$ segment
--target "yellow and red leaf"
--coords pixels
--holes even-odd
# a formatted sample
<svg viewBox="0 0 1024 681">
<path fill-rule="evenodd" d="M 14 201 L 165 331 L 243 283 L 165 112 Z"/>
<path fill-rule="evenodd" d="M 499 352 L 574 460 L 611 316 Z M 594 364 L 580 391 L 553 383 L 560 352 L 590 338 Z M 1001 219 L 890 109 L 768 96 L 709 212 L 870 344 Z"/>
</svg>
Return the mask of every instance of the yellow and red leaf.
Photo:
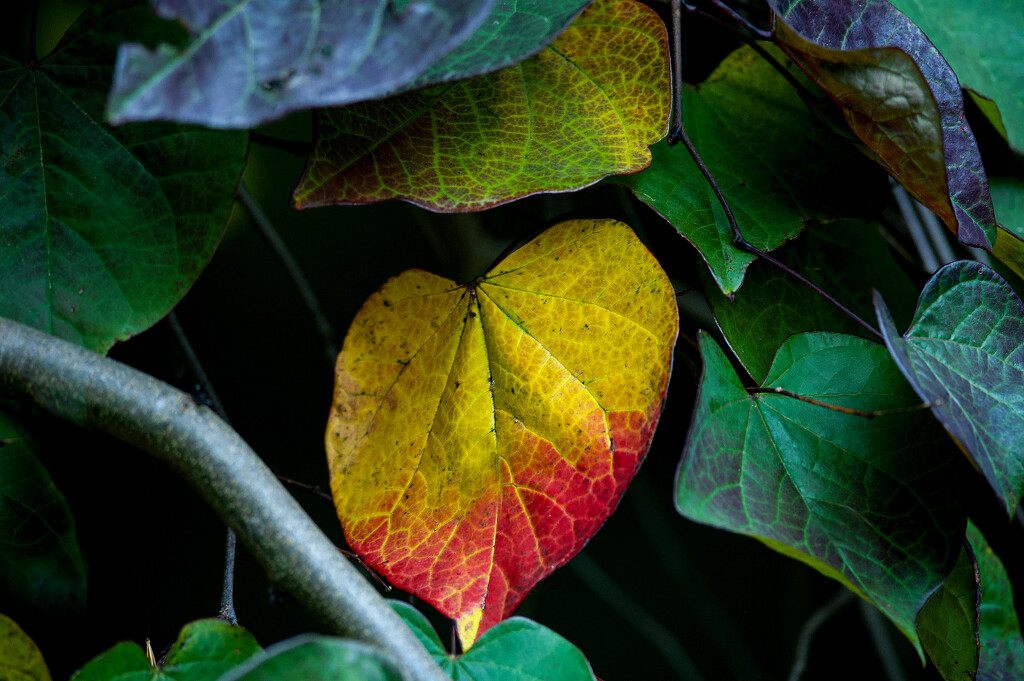
<svg viewBox="0 0 1024 681">
<path fill-rule="evenodd" d="M 412 592 L 455 620 L 465 649 L 483 632 L 506 617 L 536 584 L 579 551 L 613 511 L 645 455 L 662 408 L 678 324 L 674 290 L 655 259 L 627 226 L 612 220 L 576 220 L 558 224 L 518 250 L 481 278 L 465 285 L 414 269 L 390 280 L 364 304 L 350 328 L 338 360 L 336 389 L 326 439 L 334 500 L 350 546 L 396 586 Z"/>
</svg>

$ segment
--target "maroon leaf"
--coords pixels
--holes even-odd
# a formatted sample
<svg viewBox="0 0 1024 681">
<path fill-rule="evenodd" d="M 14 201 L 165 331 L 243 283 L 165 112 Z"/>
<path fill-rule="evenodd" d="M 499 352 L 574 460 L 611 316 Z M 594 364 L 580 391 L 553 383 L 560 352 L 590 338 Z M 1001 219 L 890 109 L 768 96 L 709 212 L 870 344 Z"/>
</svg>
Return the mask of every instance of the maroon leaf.
<svg viewBox="0 0 1024 681">
<path fill-rule="evenodd" d="M 885 0 L 770 0 L 776 12 L 773 29 L 775 40 L 841 107 L 849 125 L 867 147 L 867 152 L 910 192 L 940 217 L 964 244 L 990 249 L 997 232 L 987 180 L 974 136 L 964 114 L 962 92 L 954 72 L 921 30 L 908 18 Z"/>
</svg>

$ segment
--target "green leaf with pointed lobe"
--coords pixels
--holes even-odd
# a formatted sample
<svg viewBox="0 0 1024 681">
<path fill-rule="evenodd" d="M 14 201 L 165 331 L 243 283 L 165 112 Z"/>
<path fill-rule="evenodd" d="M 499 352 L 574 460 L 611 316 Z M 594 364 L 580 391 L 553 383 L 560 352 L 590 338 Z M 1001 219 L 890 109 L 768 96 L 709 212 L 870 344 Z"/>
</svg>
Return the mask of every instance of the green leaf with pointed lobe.
<svg viewBox="0 0 1024 681">
<path fill-rule="evenodd" d="M 931 410 L 989 483 L 1011 518 L 1024 490 L 1024 303 L 1000 276 L 979 262 L 958 261 L 941 268 L 928 282 L 919 298 L 917 310 L 908 330 L 901 337 L 879 293 L 874 295 L 878 321 L 887 346 L 897 365 L 920 397 L 931 405 Z"/>
<path fill-rule="evenodd" d="M 199 620 L 186 625 L 157 670 L 151 666 L 143 649 L 137 643 L 123 642 L 96 657 L 73 675 L 71 681 L 108 681 L 113 678 L 119 681 L 215 681 L 258 653 L 260 648 L 253 636 L 245 629 L 220 619 L 211 618 Z"/>
<path fill-rule="evenodd" d="M 162 18 L 178 20 L 190 33 L 187 43 L 176 46 L 161 43 L 154 52 L 134 42 L 120 47 L 108 108 L 109 118 L 116 123 L 146 120 L 170 120 L 222 128 L 248 128 L 299 109 L 336 105 L 388 96 L 410 86 L 438 60 L 469 39 L 490 16 L 495 0 L 420 0 L 400 6 L 386 0 L 287 0 L 279 3 L 262 0 L 232 0 L 213 4 L 204 0 L 163 0 L 154 3 Z"/>
<path fill-rule="evenodd" d="M 5 615 L 0 614 L 0 681 L 51 681 L 51 676 L 41 653 L 35 643 L 15 622 Z"/>
<path fill-rule="evenodd" d="M 773 37 L 815 81 L 839 103 L 850 127 L 865 144 L 871 156 L 950 228 L 962 243 L 989 249 L 996 239 L 994 215 L 981 157 L 964 113 L 962 93 L 954 72 L 917 26 L 885 0 L 774 0 Z"/>
<path fill-rule="evenodd" d="M 762 250 L 772 250 L 800 234 L 809 218 L 826 220 L 863 215 L 873 196 L 886 189 L 869 162 L 822 125 L 785 78 L 747 46 L 731 53 L 702 85 L 684 87 L 682 105 L 685 128 L 723 192 L 746 240 Z M 626 186 L 673 225 L 700 252 L 722 292 L 729 295 L 741 286 L 746 269 L 755 258 L 733 245 L 732 230 L 713 191 L 685 148 L 662 142 L 652 148 L 652 166 L 636 174 L 608 179 Z"/>
<path fill-rule="evenodd" d="M 75 523 L 66 499 L 54 484 L 49 474 L 35 454 L 35 444 L 15 419 L 0 410 L 0 601 L 8 606 L 15 604 L 21 608 L 53 614 L 80 614 L 84 611 L 86 598 L 85 566 L 77 541 Z"/>
<path fill-rule="evenodd" d="M 247 137 L 242 133 L 221 133 L 165 123 L 111 128 L 103 123 L 103 101 L 112 71 L 117 41 L 129 33 L 154 41 L 175 27 L 156 21 L 145 4 L 102 2 L 83 14 L 53 53 L 32 69 L 0 55 L 0 198 L 0 314 L 101 352 L 158 321 L 182 298 L 208 261 L 222 234 L 233 202 L 232 193 L 244 165 Z"/>
<path fill-rule="evenodd" d="M 761 392 L 749 393 L 718 345 L 702 332 L 699 341 L 704 363 L 704 371 L 683 455 L 676 476 L 676 506 L 680 513 L 694 521 L 749 535 L 837 580 L 880 609 L 921 650 L 914 624 L 919 610 L 953 566 L 960 549 L 965 523 L 950 465 L 953 454 L 946 438 L 924 409 L 867 417 L 840 412 L 771 391 L 778 388 L 836 406 L 871 412 L 912 408 L 920 402 L 881 346 L 857 337 L 824 333 L 802 333 L 788 339 L 779 350 Z"/>
<path fill-rule="evenodd" d="M 776 352 L 786 338 L 796 333 L 808 331 L 833 331 L 873 338 L 865 329 L 811 289 L 770 263 L 759 260 L 753 263 L 746 274 L 745 285 L 729 300 L 712 281 L 704 281 L 704 290 L 717 323 L 729 347 L 755 381 L 762 382 L 766 377 Z M 773 254 L 832 295 L 864 320 L 872 317 L 870 293 L 872 287 L 882 290 L 895 304 L 898 319 L 910 321 L 916 300 L 916 288 L 892 257 L 878 225 L 854 220 L 846 220 L 833 223 L 812 225 L 798 238 Z"/>
<path fill-rule="evenodd" d="M 981 646 L 977 681 L 1018 681 L 1024 677 L 1024 642 L 1014 602 L 1012 584 L 1002 563 L 978 528 L 969 522 L 967 536 L 976 553 L 982 593 L 980 611 L 980 632 Z"/>
<path fill-rule="evenodd" d="M 427 619 L 415 608 L 405 603 L 392 600 L 391 604 L 438 663 L 453 680 L 469 679 L 480 681 L 595 681 L 595 677 L 588 662 L 579 649 L 551 630 L 526 618 L 516 617 L 504 620 L 484 633 L 468 651 L 457 657 L 449 655 Z"/>
<path fill-rule="evenodd" d="M 946 681 L 974 681 L 979 659 L 979 610 L 981 602 L 981 591 L 978 574 L 978 563 L 970 543 L 965 541 L 959 557 L 951 573 L 947 576 L 942 585 L 929 599 L 917 617 L 917 631 L 929 659 Z"/>
<path fill-rule="evenodd" d="M 911 18 L 926 35 L 954 70 L 961 85 L 972 90 L 995 103 L 998 108 L 998 118 L 1004 126 L 1001 132 L 1018 153 L 1024 153 L 1024 69 L 1020 68 L 1024 60 L 1024 16 L 1018 0 L 974 0 L 968 3 L 957 0 L 890 0 L 894 6 Z"/>
<path fill-rule="evenodd" d="M 297 208 L 343 203 L 368 203 L 400 198 L 434 211 L 459 212 L 480 210 L 536 193 L 568 191 L 587 186 L 610 174 L 634 172 L 650 164 L 649 146 L 666 134 L 670 102 L 669 67 L 665 27 L 655 12 L 634 0 L 602 0 L 584 11 L 550 46 L 520 64 L 486 76 L 409 93 L 389 100 L 318 112 L 316 146 L 293 197 Z"/>
</svg>

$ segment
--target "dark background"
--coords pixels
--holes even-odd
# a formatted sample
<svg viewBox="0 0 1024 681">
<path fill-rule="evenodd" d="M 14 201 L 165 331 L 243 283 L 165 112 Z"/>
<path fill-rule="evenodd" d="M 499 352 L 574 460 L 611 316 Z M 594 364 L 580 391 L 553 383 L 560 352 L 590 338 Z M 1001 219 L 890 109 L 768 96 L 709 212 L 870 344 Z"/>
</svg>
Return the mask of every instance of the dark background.
<svg viewBox="0 0 1024 681">
<path fill-rule="evenodd" d="M 682 327 L 666 408 L 647 460 L 619 508 L 580 556 L 540 585 L 517 612 L 546 625 L 579 646 L 604 681 L 699 679 L 768 679 L 787 679 L 801 628 L 843 588 L 754 540 L 693 524 L 674 512 L 672 479 L 688 426 L 700 364 L 692 342 L 697 326 L 710 324 L 697 294 L 681 295 Z M 45 463 L 71 505 L 89 571 L 88 606 L 83 618 L 9 612 L 41 646 L 55 678 L 60 680 L 117 641 L 151 639 L 158 652 L 170 646 L 184 623 L 218 613 L 226 528 L 187 485 L 162 464 L 118 442 L 41 418 L 34 431 L 43 446 Z M 302 170 L 311 134 L 311 115 L 306 112 L 264 127 L 254 135 L 244 180 L 309 279 L 334 329 L 333 343 L 339 347 L 348 324 L 364 300 L 390 276 L 416 266 L 463 282 L 484 271 L 505 248 L 566 217 L 616 217 L 632 225 L 662 262 L 680 293 L 697 286 L 699 257 L 669 225 L 621 188 L 603 185 L 572 194 L 537 196 L 475 215 L 434 215 L 404 203 L 294 211 L 288 197 Z M 332 392 L 333 366 L 311 314 L 274 252 L 238 203 L 214 260 L 174 312 L 235 428 L 279 475 L 328 490 L 323 435 Z M 878 614 L 850 598 L 815 637 L 804 678 L 927 679 L 908 641 Z M 235 602 L 241 624 L 265 645 L 317 627 L 287 595 L 275 591 L 247 549 L 239 548 Z M 167 320 L 113 349 L 110 355 L 192 393 L 198 379 Z M 687 26 L 688 78 L 700 81 L 738 42 L 722 29 L 690 21 Z M 41 55 L 88 2 L 41 2 Z M 340 527 L 330 503 L 299 489 L 292 492 L 333 540 L 344 545 Z M 1001 533 L 997 521 L 985 529 L 1011 566 L 1020 565 L 1021 536 Z M 28 8 L 18 8 L 3 30 L 5 44 L 27 45 Z M 433 612 L 433 620 L 445 642 L 451 637 L 447 622 Z"/>
</svg>

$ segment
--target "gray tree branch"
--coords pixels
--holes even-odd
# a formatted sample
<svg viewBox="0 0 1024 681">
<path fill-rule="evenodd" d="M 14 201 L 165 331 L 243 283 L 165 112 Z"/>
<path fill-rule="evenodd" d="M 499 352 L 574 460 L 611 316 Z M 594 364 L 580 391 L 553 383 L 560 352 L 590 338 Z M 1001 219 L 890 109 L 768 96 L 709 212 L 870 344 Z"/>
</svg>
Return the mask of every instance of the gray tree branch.
<svg viewBox="0 0 1024 681">
<path fill-rule="evenodd" d="M 238 434 L 206 407 L 199 405 L 189 396 L 152 377 L 110 359 L 12 321 L 0 318 L 0 392 L 23 402 L 32 402 L 58 417 L 111 434 L 163 460 L 186 478 L 258 559 L 274 583 L 291 594 L 322 622 L 330 633 L 352 637 L 380 647 L 390 654 L 408 681 L 449 681 L 408 627 L 327 538 Z"/>
</svg>

